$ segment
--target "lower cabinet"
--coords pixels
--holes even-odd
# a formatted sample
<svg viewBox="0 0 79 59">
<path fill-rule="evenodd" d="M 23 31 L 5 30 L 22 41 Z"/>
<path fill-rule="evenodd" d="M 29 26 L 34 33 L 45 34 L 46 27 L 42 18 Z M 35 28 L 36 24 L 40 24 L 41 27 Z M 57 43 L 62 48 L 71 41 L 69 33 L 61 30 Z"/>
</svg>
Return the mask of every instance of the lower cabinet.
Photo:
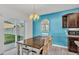
<svg viewBox="0 0 79 59">
<path fill-rule="evenodd" d="M 74 41 L 79 41 L 79 38 L 75 37 L 68 37 L 68 41 L 69 39 L 68 44 L 68 49 L 69 51 L 77 53 L 78 52 L 77 47 L 77 46 Z"/>
</svg>

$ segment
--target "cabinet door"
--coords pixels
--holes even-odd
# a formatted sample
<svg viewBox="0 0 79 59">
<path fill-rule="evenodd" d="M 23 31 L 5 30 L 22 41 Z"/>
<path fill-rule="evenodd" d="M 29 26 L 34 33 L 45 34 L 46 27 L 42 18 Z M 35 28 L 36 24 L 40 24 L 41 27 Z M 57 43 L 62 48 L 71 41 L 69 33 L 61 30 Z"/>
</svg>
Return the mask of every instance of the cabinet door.
<svg viewBox="0 0 79 59">
<path fill-rule="evenodd" d="M 63 16 L 62 19 L 62 26 L 63 28 L 67 28 L 67 16 Z"/>
<path fill-rule="evenodd" d="M 77 15 L 77 28 L 79 28 L 79 12 Z"/>
<path fill-rule="evenodd" d="M 77 45 L 73 42 L 76 41 L 78 40 L 78 38 L 75 38 L 69 37 L 68 49 L 68 50 L 72 52 L 76 52 L 77 54 Z"/>
<path fill-rule="evenodd" d="M 77 15 L 75 14 L 72 14 L 68 15 L 67 19 L 68 21 L 68 28 L 77 28 Z"/>
</svg>

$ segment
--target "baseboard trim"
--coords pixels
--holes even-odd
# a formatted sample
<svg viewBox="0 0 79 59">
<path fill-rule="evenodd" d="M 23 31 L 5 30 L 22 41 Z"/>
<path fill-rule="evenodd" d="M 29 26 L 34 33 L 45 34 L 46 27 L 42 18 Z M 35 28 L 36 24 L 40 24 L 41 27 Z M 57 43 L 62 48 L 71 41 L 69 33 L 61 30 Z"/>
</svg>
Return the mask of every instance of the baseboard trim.
<svg viewBox="0 0 79 59">
<path fill-rule="evenodd" d="M 51 45 L 54 46 L 65 48 L 69 48 L 64 46 L 54 44 Z"/>
</svg>

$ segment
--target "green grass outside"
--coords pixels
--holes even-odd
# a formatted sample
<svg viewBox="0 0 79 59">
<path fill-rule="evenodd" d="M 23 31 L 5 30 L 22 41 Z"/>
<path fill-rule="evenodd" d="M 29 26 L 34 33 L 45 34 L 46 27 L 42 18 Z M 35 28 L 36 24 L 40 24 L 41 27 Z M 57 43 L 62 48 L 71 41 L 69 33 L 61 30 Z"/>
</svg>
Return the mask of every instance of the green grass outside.
<svg viewBox="0 0 79 59">
<path fill-rule="evenodd" d="M 11 34 L 5 34 L 5 40 L 4 44 L 7 44 L 15 42 L 15 35 Z M 20 41 L 20 39 L 23 39 L 23 36 L 18 35 L 17 38 L 18 41 Z"/>
</svg>

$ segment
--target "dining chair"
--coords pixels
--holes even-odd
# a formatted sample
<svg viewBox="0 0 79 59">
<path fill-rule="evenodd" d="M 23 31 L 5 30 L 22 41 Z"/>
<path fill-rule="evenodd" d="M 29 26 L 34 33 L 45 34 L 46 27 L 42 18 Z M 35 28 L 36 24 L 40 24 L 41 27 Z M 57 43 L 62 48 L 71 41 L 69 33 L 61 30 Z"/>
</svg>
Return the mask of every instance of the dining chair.
<svg viewBox="0 0 79 59">
<path fill-rule="evenodd" d="M 22 55 L 26 55 L 24 54 L 28 55 L 29 53 L 29 49 L 23 48 L 22 49 Z"/>
<path fill-rule="evenodd" d="M 40 49 L 34 48 L 32 48 L 32 55 L 40 55 L 40 51 L 41 53 Z"/>
<path fill-rule="evenodd" d="M 27 54 L 25 55 L 29 55 L 29 54 L 32 50 L 32 48 L 28 46 L 24 45 L 22 48 L 22 55 Z"/>
<path fill-rule="evenodd" d="M 27 46 L 25 47 L 23 47 L 22 50 L 22 55 L 26 55 L 24 54 L 29 55 L 39 55 L 40 54 L 40 50 L 38 49 Z"/>
<path fill-rule="evenodd" d="M 46 39 L 44 41 L 43 53 L 44 55 L 47 54 L 48 54 L 48 46 L 49 48 L 48 41 L 50 40 Z"/>
</svg>

